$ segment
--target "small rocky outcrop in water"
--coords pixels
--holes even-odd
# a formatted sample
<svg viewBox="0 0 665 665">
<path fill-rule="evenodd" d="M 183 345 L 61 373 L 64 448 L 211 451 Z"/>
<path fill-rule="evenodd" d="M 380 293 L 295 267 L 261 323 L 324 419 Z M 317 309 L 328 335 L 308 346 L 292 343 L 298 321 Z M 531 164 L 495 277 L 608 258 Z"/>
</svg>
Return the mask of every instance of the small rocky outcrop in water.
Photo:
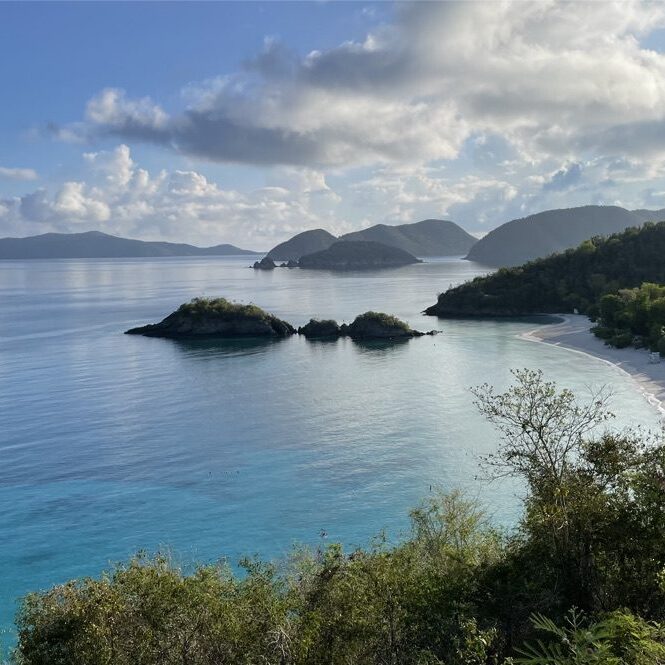
<svg viewBox="0 0 665 665">
<path fill-rule="evenodd" d="M 353 339 L 360 340 L 403 339 L 435 334 L 439 331 L 432 331 L 425 333 L 414 330 L 406 323 L 396 317 L 382 313 L 370 311 L 356 317 L 350 325 L 345 324 L 339 325 L 335 320 L 319 320 L 311 319 L 308 324 L 299 328 L 298 333 L 303 335 L 309 339 L 319 339 L 324 338 L 333 339 L 338 337 L 347 336 Z"/>
<path fill-rule="evenodd" d="M 297 333 L 304 335 L 307 339 L 326 338 L 336 338 L 340 336 L 340 327 L 335 320 L 321 320 L 311 319 L 306 325 L 299 328 Z"/>
<path fill-rule="evenodd" d="M 180 339 L 188 338 L 243 337 L 284 337 L 295 334 L 296 330 L 288 323 L 254 305 L 245 305 L 231 302 L 223 298 L 210 299 L 198 298 L 181 306 L 159 323 L 130 329 L 125 333 L 157 337 Z"/>
<path fill-rule="evenodd" d="M 350 325 L 342 325 L 342 333 L 354 339 L 384 339 L 407 338 L 425 335 L 425 333 L 414 330 L 405 322 L 394 316 L 378 312 L 369 311 L 356 317 Z"/>
<path fill-rule="evenodd" d="M 271 257 L 267 256 L 260 260 L 256 262 L 252 265 L 254 269 L 265 270 L 272 270 L 276 268 L 276 265 Z"/>
</svg>

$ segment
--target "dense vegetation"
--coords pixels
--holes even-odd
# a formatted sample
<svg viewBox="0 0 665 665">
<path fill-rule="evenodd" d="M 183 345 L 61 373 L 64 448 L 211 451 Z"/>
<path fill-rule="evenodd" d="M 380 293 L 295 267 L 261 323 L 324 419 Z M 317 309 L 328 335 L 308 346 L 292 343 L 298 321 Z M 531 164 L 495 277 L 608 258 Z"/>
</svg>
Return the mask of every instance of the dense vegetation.
<svg viewBox="0 0 665 665">
<path fill-rule="evenodd" d="M 381 537 L 370 548 L 347 553 L 333 544 L 313 552 L 299 551 L 281 565 L 244 561 L 245 576 L 235 576 L 227 566 L 206 566 L 187 576 L 163 558 L 138 557 L 101 578 L 72 582 L 26 598 L 18 615 L 19 643 L 13 659 L 21 665 L 210 665 L 214 664 L 337 665 L 495 665 L 513 663 L 564 665 L 570 664 L 655 665 L 665 663 L 665 507 L 665 444 L 627 434 L 601 433 L 599 427 L 610 419 L 604 394 L 595 394 L 586 402 L 544 380 L 539 372 L 515 372 L 516 383 L 503 394 L 485 385 L 474 390 L 479 409 L 498 428 L 502 443 L 484 465 L 489 474 L 520 476 L 528 488 L 522 517 L 516 532 L 504 535 L 492 527 L 475 504 L 457 493 L 433 495 L 411 513 L 411 535 L 399 545 L 390 547 Z"/>
<path fill-rule="evenodd" d="M 444 316 L 509 316 L 540 313 L 572 312 L 576 310 L 594 317 L 599 313 L 599 301 L 605 295 L 617 292 L 621 289 L 639 287 L 643 282 L 665 283 L 665 221 L 657 224 L 646 224 L 640 228 L 633 228 L 606 238 L 594 237 L 584 242 L 577 248 L 542 259 L 536 260 L 515 268 L 504 268 L 486 277 L 478 278 L 447 291 L 439 296 L 438 302 L 426 311 L 430 314 Z"/>
<path fill-rule="evenodd" d="M 251 319 L 265 320 L 273 317 L 268 313 L 259 307 L 253 304 L 245 304 L 232 302 L 222 297 L 217 298 L 195 298 L 188 302 L 183 304 L 178 308 L 177 313 L 193 316 L 204 316 L 213 315 L 221 317 L 239 317 Z"/>
<path fill-rule="evenodd" d="M 385 328 L 391 328 L 407 332 L 411 330 L 408 324 L 395 316 L 380 312 L 369 311 L 357 316 L 348 328 L 361 328 L 365 326 L 375 325 Z"/>
<path fill-rule="evenodd" d="M 600 299 L 598 323 L 594 328 L 594 333 L 612 345 L 620 348 L 631 345 L 648 348 L 665 356 L 665 287 L 650 283 L 646 283 L 635 289 L 622 289 L 616 294 L 607 294 Z"/>
<path fill-rule="evenodd" d="M 311 319 L 306 325 L 299 328 L 298 332 L 309 339 L 324 338 L 330 339 L 347 336 L 355 340 L 380 340 L 418 336 L 423 334 L 410 328 L 408 324 L 394 316 L 379 312 L 369 311 L 356 317 L 352 323 L 339 325 L 335 320 L 321 320 Z"/>
<path fill-rule="evenodd" d="M 127 330 L 126 334 L 179 339 L 197 338 L 270 337 L 285 337 L 296 333 L 295 329 L 288 323 L 252 304 L 233 303 L 223 298 L 196 298 L 184 304 L 157 324 L 150 324 Z"/>
</svg>

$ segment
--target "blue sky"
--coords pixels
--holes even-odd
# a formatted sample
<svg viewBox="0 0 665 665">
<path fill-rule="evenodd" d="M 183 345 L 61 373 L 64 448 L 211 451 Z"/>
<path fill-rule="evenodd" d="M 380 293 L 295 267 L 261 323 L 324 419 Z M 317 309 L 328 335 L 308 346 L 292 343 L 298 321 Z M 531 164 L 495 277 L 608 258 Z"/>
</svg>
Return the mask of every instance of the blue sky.
<svg viewBox="0 0 665 665">
<path fill-rule="evenodd" d="M 359 2 L 257 3 L 0 3 L 0 236 L 97 229 L 122 235 L 206 243 L 226 242 L 264 249 L 305 228 L 322 227 L 340 233 L 379 222 L 400 223 L 431 217 L 451 218 L 478 235 L 507 220 L 548 208 L 595 203 L 654 208 L 665 208 L 665 5 L 636 3 L 542 3 L 363 3 Z"/>
</svg>

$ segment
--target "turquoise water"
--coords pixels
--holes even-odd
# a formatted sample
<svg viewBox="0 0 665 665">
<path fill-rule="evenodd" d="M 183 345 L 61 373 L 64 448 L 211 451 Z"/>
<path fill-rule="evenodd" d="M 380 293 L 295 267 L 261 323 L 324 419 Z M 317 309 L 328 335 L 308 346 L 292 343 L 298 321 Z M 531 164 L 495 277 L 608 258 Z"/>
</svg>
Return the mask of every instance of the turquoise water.
<svg viewBox="0 0 665 665">
<path fill-rule="evenodd" d="M 519 512 L 519 488 L 509 483 L 487 485 L 478 480 L 478 456 L 495 448 L 494 431 L 475 413 L 468 388 L 487 381 L 503 388 L 510 382 L 509 368 L 540 367 L 552 378 L 577 390 L 611 383 L 620 423 L 655 425 L 658 417 L 629 379 L 603 362 L 516 337 L 534 323 L 441 321 L 419 314 L 444 288 L 484 272 L 482 267 L 462 260 L 441 260 L 390 271 L 338 275 L 285 269 L 266 273 L 248 270 L 246 258 L 0 262 L 0 543 L 0 626 L 9 631 L 18 595 L 81 575 L 93 574 L 141 549 L 152 551 L 167 547 L 184 563 L 253 554 L 269 557 L 285 555 L 294 543 L 320 544 L 322 531 L 348 545 L 364 545 L 382 528 L 394 539 L 408 526 L 408 511 L 435 486 L 461 488 L 485 501 L 498 524 L 511 525 Z M 232 343 L 186 343 L 122 335 L 126 328 L 161 319 L 182 302 L 199 295 L 219 295 L 259 305 L 298 326 L 314 316 L 348 321 L 369 308 L 397 314 L 422 331 L 440 327 L 444 334 L 396 344 L 358 344 L 348 340 L 312 343 L 298 337 L 276 342 Z"/>
</svg>

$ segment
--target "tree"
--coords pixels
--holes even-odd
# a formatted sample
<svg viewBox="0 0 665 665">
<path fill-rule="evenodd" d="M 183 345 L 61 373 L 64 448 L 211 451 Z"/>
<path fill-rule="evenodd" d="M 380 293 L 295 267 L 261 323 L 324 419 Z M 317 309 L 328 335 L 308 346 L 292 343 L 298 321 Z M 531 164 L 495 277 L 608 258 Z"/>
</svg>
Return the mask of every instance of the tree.
<svg viewBox="0 0 665 665">
<path fill-rule="evenodd" d="M 545 381 L 541 370 L 511 370 L 517 383 L 503 393 L 497 393 L 494 387 L 487 384 L 472 389 L 477 408 L 500 432 L 502 442 L 497 452 L 485 459 L 486 465 L 494 469 L 496 475 L 517 475 L 525 479 L 533 492 L 550 491 L 564 506 L 565 502 L 561 492 L 564 481 L 572 462 L 580 453 L 584 436 L 614 416 L 606 407 L 611 395 L 606 388 L 593 393 L 587 403 L 580 403 L 569 389 L 559 390 L 554 382 Z"/>
<path fill-rule="evenodd" d="M 539 570 L 530 571 L 534 578 L 548 579 L 550 588 L 556 589 L 562 603 L 574 603 L 586 608 L 592 604 L 594 571 L 589 558 L 589 547 L 586 538 L 591 527 L 586 518 L 595 511 L 599 490 L 580 473 L 577 463 L 584 455 L 585 437 L 613 417 L 606 407 L 610 394 L 605 388 L 597 391 L 585 402 L 579 402 L 569 389 L 559 390 L 555 383 L 546 381 L 541 371 L 524 369 L 512 371 L 516 383 L 502 394 L 486 384 L 472 390 L 479 410 L 501 433 L 501 442 L 496 453 L 487 457 L 484 462 L 492 477 L 507 475 L 522 477 L 530 488 L 521 528 L 526 533 L 530 561 L 539 560 Z"/>
</svg>

